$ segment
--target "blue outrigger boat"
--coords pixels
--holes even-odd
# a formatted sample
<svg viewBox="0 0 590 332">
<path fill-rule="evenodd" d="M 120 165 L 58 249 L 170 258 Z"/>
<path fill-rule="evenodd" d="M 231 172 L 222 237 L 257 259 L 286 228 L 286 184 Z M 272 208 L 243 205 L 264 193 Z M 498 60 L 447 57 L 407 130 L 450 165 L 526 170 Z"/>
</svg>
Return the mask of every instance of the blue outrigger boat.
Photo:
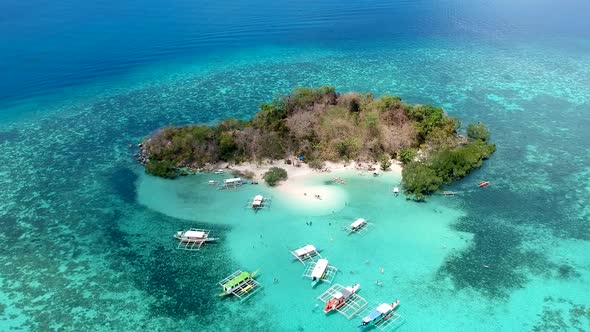
<svg viewBox="0 0 590 332">
<path fill-rule="evenodd" d="M 390 316 L 399 304 L 401 302 L 397 299 L 393 304 L 384 303 L 380 304 L 377 308 L 368 313 L 363 319 L 361 325 L 357 326 L 361 329 L 364 329 L 369 326 L 377 326 L 392 317 Z"/>
</svg>

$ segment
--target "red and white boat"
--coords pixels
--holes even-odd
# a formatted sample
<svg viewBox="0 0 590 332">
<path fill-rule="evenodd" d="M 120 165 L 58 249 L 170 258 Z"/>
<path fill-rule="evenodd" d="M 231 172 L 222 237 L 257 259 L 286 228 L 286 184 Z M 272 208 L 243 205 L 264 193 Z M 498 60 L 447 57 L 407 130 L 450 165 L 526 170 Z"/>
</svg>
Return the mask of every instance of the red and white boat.
<svg viewBox="0 0 590 332">
<path fill-rule="evenodd" d="M 480 181 L 478 186 L 481 188 L 486 187 L 487 187 L 491 184 L 490 183 L 489 181 Z"/>
<path fill-rule="evenodd" d="M 360 288 L 360 284 L 357 283 L 352 286 L 349 286 L 334 294 L 334 296 L 331 300 L 327 301 L 324 310 L 325 313 L 328 313 L 333 310 L 336 310 L 342 307 L 351 296 L 356 293 L 356 291 Z"/>
</svg>

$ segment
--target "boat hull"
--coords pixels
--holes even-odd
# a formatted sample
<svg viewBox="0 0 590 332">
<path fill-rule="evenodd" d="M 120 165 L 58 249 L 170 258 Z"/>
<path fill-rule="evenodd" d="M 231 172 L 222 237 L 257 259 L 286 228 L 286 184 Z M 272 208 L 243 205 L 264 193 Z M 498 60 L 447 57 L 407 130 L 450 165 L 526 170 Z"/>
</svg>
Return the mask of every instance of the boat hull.
<svg viewBox="0 0 590 332">
<path fill-rule="evenodd" d="M 213 238 L 195 239 L 189 239 L 176 236 L 175 237 L 175 238 L 184 243 L 203 243 L 214 242 L 219 240 L 219 238 Z"/>
</svg>

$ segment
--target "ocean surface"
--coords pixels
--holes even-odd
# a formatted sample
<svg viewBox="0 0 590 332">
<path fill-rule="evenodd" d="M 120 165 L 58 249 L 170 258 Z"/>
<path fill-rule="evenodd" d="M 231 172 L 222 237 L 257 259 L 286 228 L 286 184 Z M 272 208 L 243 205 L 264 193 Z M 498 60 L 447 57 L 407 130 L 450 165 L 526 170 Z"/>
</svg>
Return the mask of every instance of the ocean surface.
<svg viewBox="0 0 590 332">
<path fill-rule="evenodd" d="M 324 316 L 318 296 L 330 286 L 325 284 L 312 288 L 303 275 L 304 265 L 292 261 L 288 250 L 313 242 L 339 271 L 333 282 L 346 285 L 358 282 L 369 305 L 401 299 L 399 331 L 590 331 L 590 2 L 583 0 L 548 1 L 427 0 L 219 1 L 29 1 L 2 0 L 0 11 L 0 331 L 355 331 L 360 317 L 349 320 L 339 314 Z M 344 174 L 349 183 L 336 189 L 341 203 L 321 209 L 311 208 L 265 185 L 247 186 L 237 191 L 216 191 L 206 184 L 212 175 L 198 175 L 171 181 L 146 176 L 132 157 L 140 140 L 161 126 L 214 122 L 229 116 L 249 118 L 260 104 L 297 86 L 319 86 L 334 85 L 337 90 L 395 94 L 412 103 L 433 103 L 465 122 L 484 121 L 499 149 L 484 167 L 448 189 L 461 193 L 453 198 L 435 196 L 422 204 L 391 196 L 391 187 L 400 180 L 391 174 L 376 178 Z M 217 282 L 236 270 L 259 270 L 263 290 L 245 303 L 219 298 Z M 177 250 L 172 235 L 177 229 L 206 226 L 222 239 L 196 253 Z M 243 207 L 248 198 L 261 191 L 273 198 L 272 208 L 256 214 Z M 340 228 L 358 217 L 367 217 L 376 227 L 362 236 L 347 235 Z M 474 188 L 482 178 L 493 183 L 483 191 Z M 328 175 L 315 178 L 316 185 L 328 185 Z"/>
</svg>

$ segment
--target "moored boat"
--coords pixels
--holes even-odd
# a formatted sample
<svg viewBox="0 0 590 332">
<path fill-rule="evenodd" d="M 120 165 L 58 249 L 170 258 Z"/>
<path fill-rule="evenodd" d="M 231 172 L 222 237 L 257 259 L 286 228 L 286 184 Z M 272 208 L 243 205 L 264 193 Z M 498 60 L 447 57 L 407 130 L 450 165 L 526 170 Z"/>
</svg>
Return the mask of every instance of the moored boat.
<svg viewBox="0 0 590 332">
<path fill-rule="evenodd" d="M 314 245 L 308 244 L 307 245 L 292 251 L 291 252 L 294 257 L 301 262 L 309 258 L 311 258 L 317 255 L 319 255 L 319 251 Z"/>
<path fill-rule="evenodd" d="M 223 291 L 218 296 L 224 296 L 232 294 L 235 291 L 239 290 L 240 293 L 246 293 L 257 285 L 252 283 L 245 285 L 248 281 L 253 279 L 256 275 L 258 271 L 250 273 L 251 272 L 241 272 L 234 275 L 231 279 L 227 280 L 222 285 Z"/>
<path fill-rule="evenodd" d="M 369 326 L 373 325 L 377 325 L 391 317 L 391 314 L 399 304 L 401 302 L 397 299 L 393 304 L 383 303 L 378 306 L 368 314 L 364 317 L 359 328 L 363 329 Z"/>
<path fill-rule="evenodd" d="M 490 184 L 490 182 L 488 181 L 480 181 L 478 186 L 480 187 L 480 188 L 489 186 Z"/>
<path fill-rule="evenodd" d="M 263 207 L 264 197 L 261 195 L 256 195 L 253 200 L 252 203 L 252 208 L 255 209 L 259 209 Z"/>
<path fill-rule="evenodd" d="M 360 286 L 361 285 L 357 283 L 352 286 L 348 286 L 339 292 L 335 293 L 333 298 L 326 302 L 324 310 L 325 313 L 328 313 L 333 310 L 336 310 L 342 307 L 351 296 L 356 293 Z"/>
<path fill-rule="evenodd" d="M 312 283 L 311 281 L 311 286 L 313 287 L 319 283 L 325 275 L 327 267 L 328 267 L 328 260 L 323 258 L 318 260 L 316 264 L 311 273 Z"/>
<path fill-rule="evenodd" d="M 354 232 L 355 231 L 359 230 L 361 228 L 366 225 L 366 220 L 362 218 L 359 218 L 354 221 L 354 222 L 350 224 L 350 231 Z"/>
<path fill-rule="evenodd" d="M 208 231 L 200 229 L 191 228 L 191 229 L 183 231 L 177 231 L 174 237 L 181 242 L 186 243 L 203 243 L 216 241 L 220 238 L 215 238 L 209 237 Z"/>
</svg>

